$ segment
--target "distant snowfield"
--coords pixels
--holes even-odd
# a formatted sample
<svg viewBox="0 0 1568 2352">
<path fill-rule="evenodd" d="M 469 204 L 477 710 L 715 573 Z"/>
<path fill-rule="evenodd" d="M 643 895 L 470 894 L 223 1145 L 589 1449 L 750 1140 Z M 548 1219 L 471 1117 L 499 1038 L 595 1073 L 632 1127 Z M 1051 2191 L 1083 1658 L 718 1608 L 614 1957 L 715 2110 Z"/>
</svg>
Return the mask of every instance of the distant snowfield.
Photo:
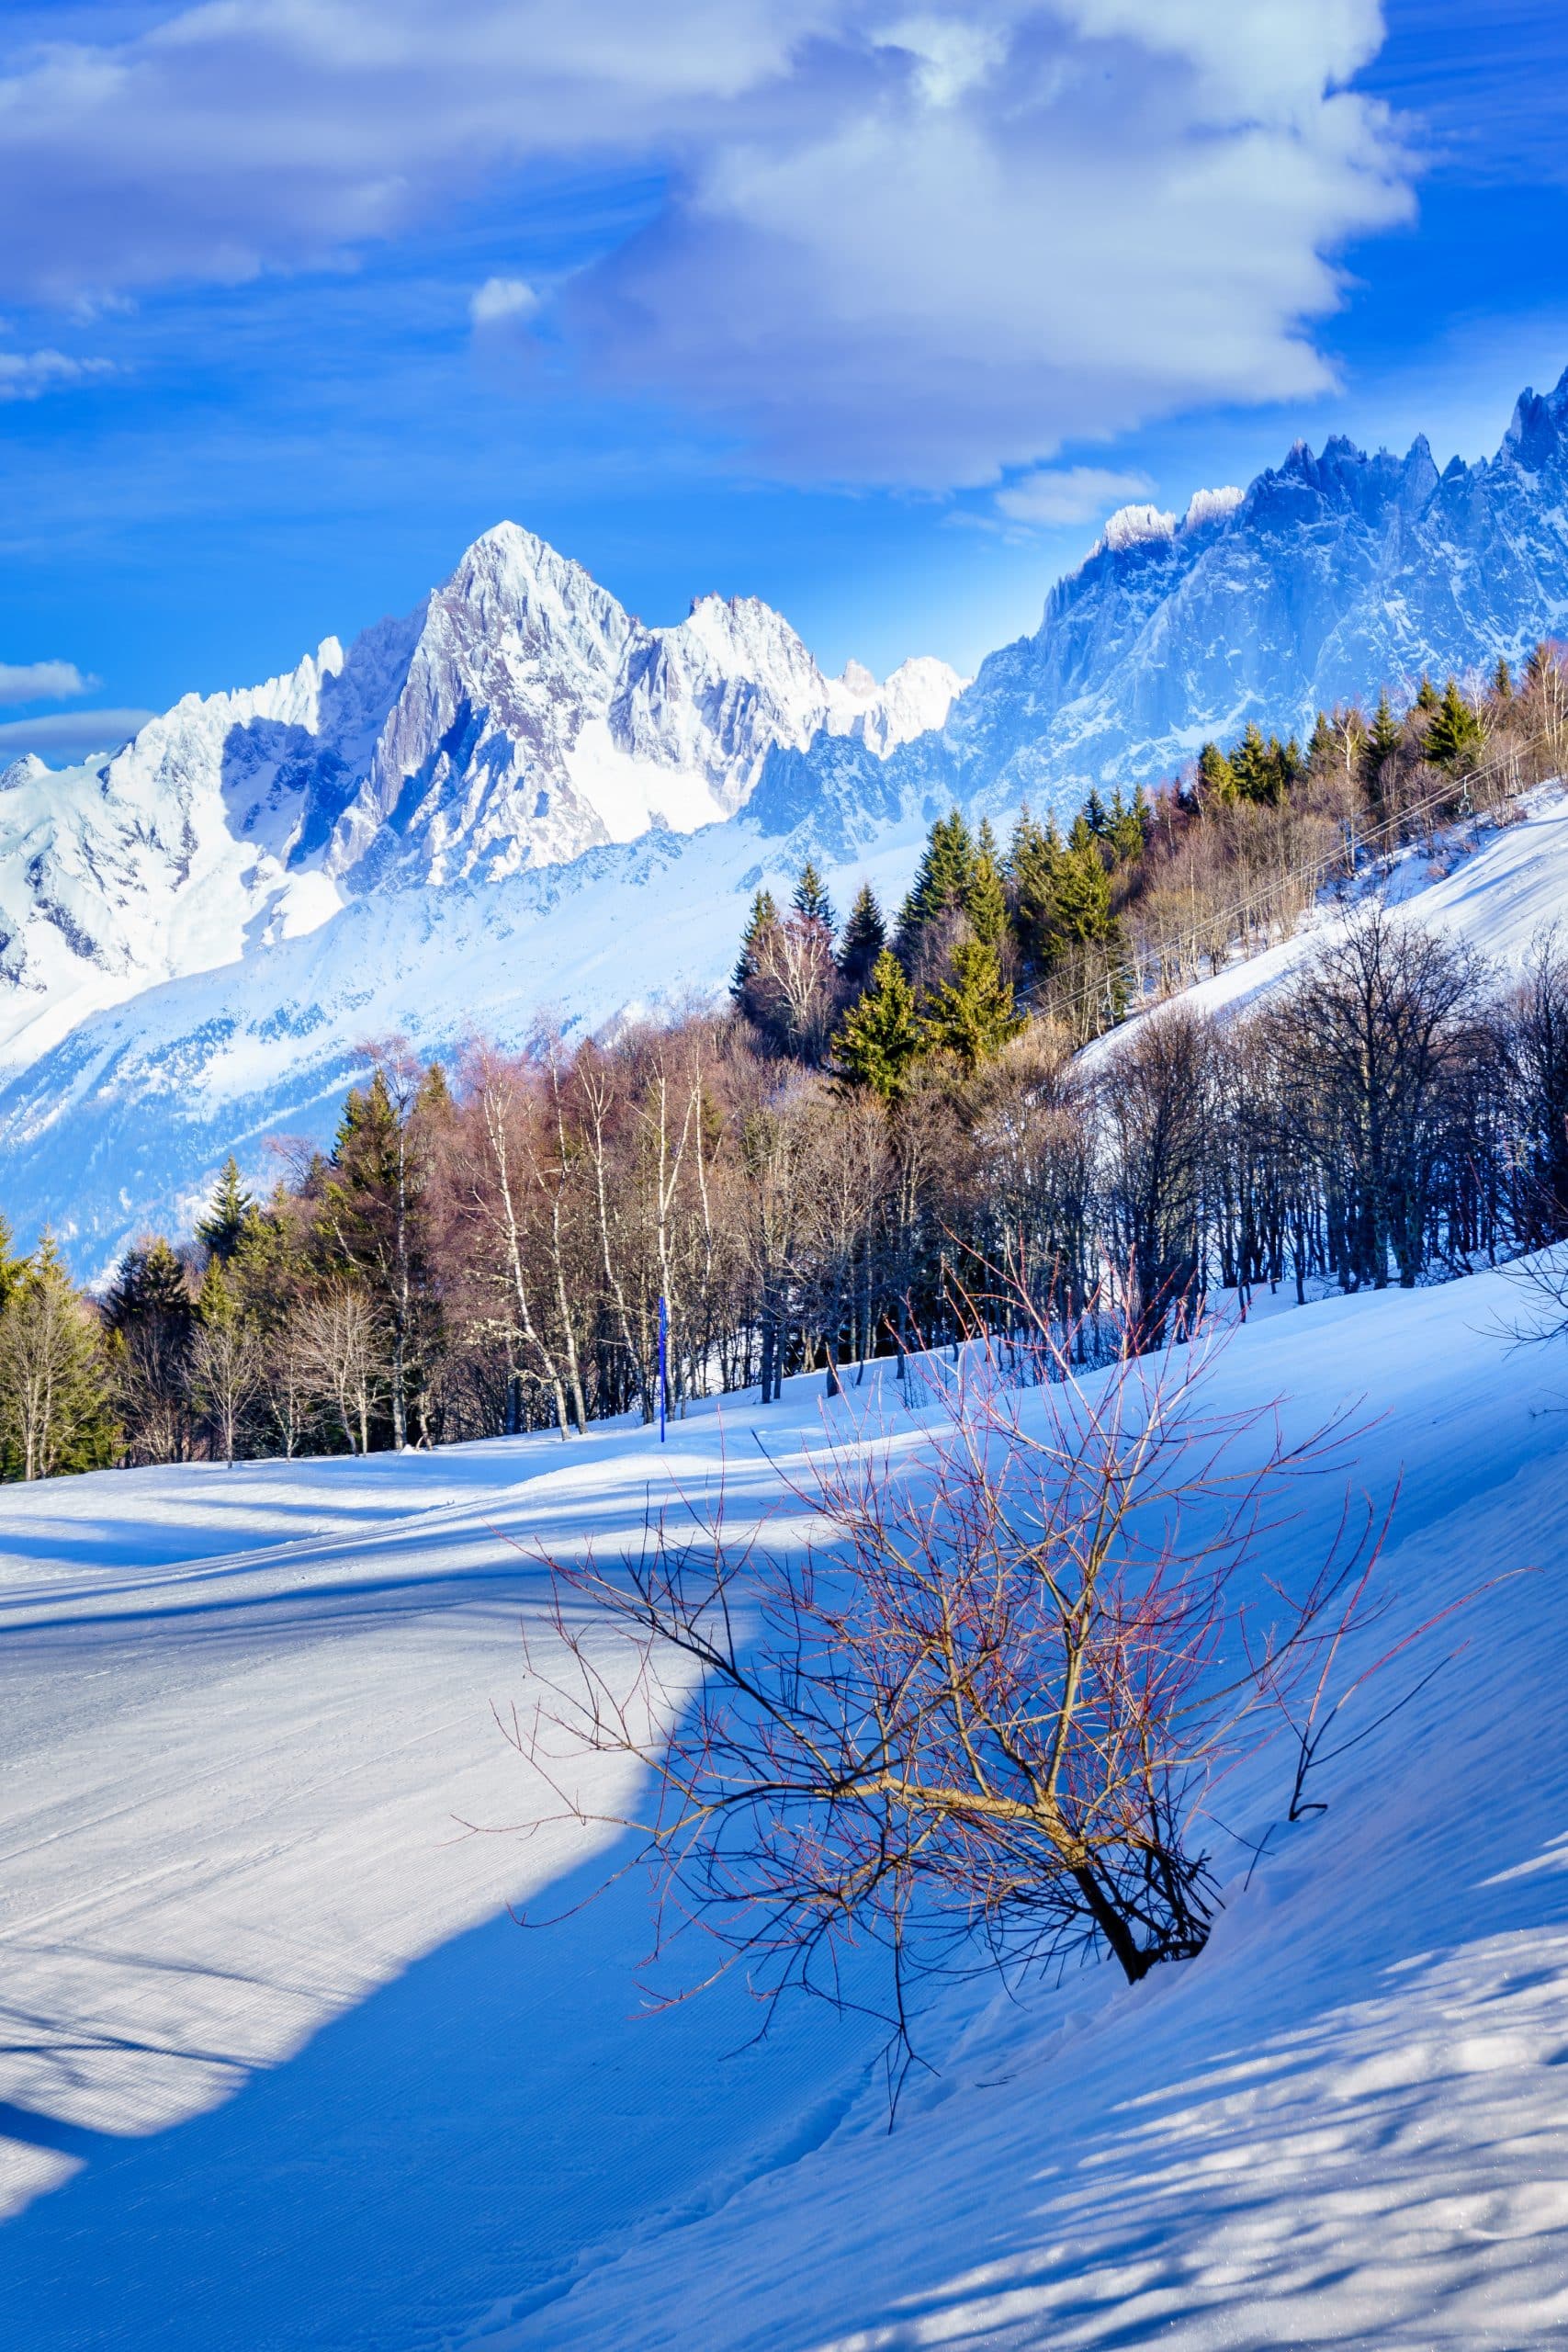
<svg viewBox="0 0 1568 2352">
<path fill-rule="evenodd" d="M 1529 1295 L 1495 1274 L 1268 1316 L 1235 1335 L 1216 1374 L 1223 1399 L 1283 1396 L 1292 1427 L 1367 1398 L 1357 1479 L 1381 1499 L 1404 1474 L 1388 1583 L 1406 1623 L 1504 1568 L 1540 1564 L 1470 1612 L 1466 1655 L 1325 1780 L 1325 1816 L 1274 1834 L 1247 1889 L 1243 1849 L 1220 1855 L 1228 1905 L 1206 1954 L 1130 1992 L 1103 1966 L 1010 2002 L 970 1989 L 931 2023 L 936 2075 L 915 2086 L 891 2138 L 869 2070 L 871 2031 L 804 2008 L 758 2050 L 741 1987 L 639 2015 L 648 1896 L 637 1879 L 575 1910 L 621 1857 L 609 1835 L 463 1836 L 459 1819 L 500 1830 L 550 1809 L 489 1713 L 529 1701 L 517 1629 L 542 1603 L 541 1572 L 507 1538 L 568 1547 L 635 1531 L 649 1501 L 701 1487 L 725 1444 L 740 1517 L 768 1508 L 825 1410 L 848 1427 L 869 1392 L 828 1408 L 808 1380 L 763 1415 L 739 1398 L 676 1426 L 667 1450 L 623 1427 L 378 1460 L 108 1474 L 7 1494 L 0 1543 L 0 1925 L 6 2031 L 0 2039 L 0 2297 L 7 2340 L 50 2352 L 421 2352 L 440 2346 L 617 2352 L 843 2352 L 912 2346 L 1548 2346 L 1568 2327 L 1568 1728 L 1561 1561 L 1568 1555 L 1568 1349 L 1515 1347 Z M 1235 1779 L 1222 1811 L 1240 1839 L 1280 1823 L 1288 1771 L 1280 1750 Z M 1325 1487 L 1280 1544 L 1321 1547 L 1338 1501 Z M 520 1901 L 563 1920 L 524 1930 L 503 1908 Z"/>
</svg>

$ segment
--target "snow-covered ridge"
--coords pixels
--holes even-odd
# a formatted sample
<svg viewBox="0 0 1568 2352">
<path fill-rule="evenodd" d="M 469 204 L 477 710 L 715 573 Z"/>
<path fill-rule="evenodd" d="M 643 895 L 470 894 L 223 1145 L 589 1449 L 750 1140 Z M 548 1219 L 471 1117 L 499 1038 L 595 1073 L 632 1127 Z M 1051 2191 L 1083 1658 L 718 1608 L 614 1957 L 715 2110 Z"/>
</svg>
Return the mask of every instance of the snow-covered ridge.
<svg viewBox="0 0 1568 2352">
<path fill-rule="evenodd" d="M 16 1067 L 46 1049 L 86 1014 L 148 985 L 220 967 L 319 926 L 347 901 L 385 887 L 441 886 L 560 864 L 658 828 L 682 833 L 731 816 L 747 802 L 773 747 L 803 751 L 823 730 L 854 738 L 878 758 L 942 718 L 962 681 L 940 662 L 908 662 L 882 686 L 857 664 L 829 680 L 790 625 L 760 600 L 702 596 L 676 627 L 646 628 L 580 566 L 512 523 L 485 533 L 412 616 L 376 625 L 346 649 L 332 637 L 291 672 L 240 692 L 186 697 L 106 762 L 53 774 L 36 759 L 15 763 L 0 779 L 0 1056 Z"/>
</svg>

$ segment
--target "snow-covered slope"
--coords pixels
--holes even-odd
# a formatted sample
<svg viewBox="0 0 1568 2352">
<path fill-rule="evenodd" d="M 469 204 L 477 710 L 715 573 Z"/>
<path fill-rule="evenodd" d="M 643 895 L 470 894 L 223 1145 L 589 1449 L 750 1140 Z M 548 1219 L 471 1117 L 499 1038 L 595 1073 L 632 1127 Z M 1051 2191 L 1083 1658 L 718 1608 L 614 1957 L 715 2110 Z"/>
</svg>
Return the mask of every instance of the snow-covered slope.
<svg viewBox="0 0 1568 2352">
<path fill-rule="evenodd" d="M 5 1204 L 22 1232 L 52 1219 L 84 1273 L 101 1272 L 127 1238 L 150 1222 L 188 1223 L 229 1148 L 264 1182 L 274 1171 L 265 1139 L 277 1133 L 325 1138 L 369 1042 L 400 1032 L 425 1053 L 448 1058 L 474 1034 L 521 1046 L 543 1011 L 592 1025 L 629 1006 L 656 1012 L 722 990 L 750 893 L 762 879 L 785 888 L 795 845 L 764 833 L 749 813 L 684 842 L 666 833 L 496 882 L 377 893 L 354 902 L 316 933 L 281 942 L 220 971 L 173 982 L 95 1015 L 0 1091 Z M 1483 835 L 1445 871 L 1407 856 L 1393 884 L 1409 918 L 1461 935 L 1507 969 L 1520 967 L 1539 932 L 1568 908 L 1568 797 L 1548 789 L 1519 823 Z M 863 872 L 890 901 L 905 885 L 919 850 L 919 820 L 885 830 L 873 851 L 828 873 L 841 905 Z M 1201 1004 L 1240 1001 L 1308 952 L 1309 933 L 1232 968 L 1195 992 Z"/>
<path fill-rule="evenodd" d="M 474 543 L 450 578 L 407 621 L 379 623 L 345 650 L 331 639 L 290 673 L 244 692 L 184 699 L 105 763 L 54 775 L 29 759 L 0 774 L 0 1067 L 33 1061 L 87 1013 L 172 978 L 213 969 L 320 926 L 343 904 L 375 890 L 502 877 L 662 830 L 683 833 L 731 815 L 748 800 L 772 747 L 802 750 L 823 729 L 881 754 L 941 719 L 962 681 L 941 662 L 912 661 L 879 686 L 860 665 L 828 680 L 789 625 L 759 600 L 701 597 L 678 627 L 645 628 L 581 568 L 527 532 L 504 523 Z"/>
<path fill-rule="evenodd" d="M 818 1380 L 789 1383 L 781 1404 L 699 1408 L 661 1452 L 650 1433 L 612 1427 L 404 1457 L 108 1473 L 8 1493 L 0 1575 L 0 1933 L 10 2026 L 0 2047 L 0 2281 L 7 2341 L 45 2352 L 804 2352 L 1338 2346 L 1345 2352 L 1544 2352 L 1568 2331 L 1568 2143 L 1561 2088 L 1568 2033 L 1568 1650 L 1556 1566 L 1568 1545 L 1560 1351 L 1513 1346 L 1525 1295 L 1502 1273 L 1421 1292 L 1362 1295 L 1249 1324 L 1219 1364 L 1217 1411 L 1280 1397 L 1288 1432 L 1365 1399 L 1355 1479 L 1382 1501 L 1403 1472 L 1380 1646 L 1502 1567 L 1539 1566 L 1465 1614 L 1466 1654 L 1319 1781 L 1326 1815 L 1287 1826 L 1285 1753 L 1271 1748 L 1225 1784 L 1224 1911 L 1207 1952 L 1129 1991 L 1103 1966 L 1004 1999 L 961 1989 L 927 2029 L 929 2058 L 888 2136 L 865 2023 L 797 2009 L 761 2045 L 739 1984 L 651 2014 L 641 1994 L 649 1897 L 635 1873 L 583 1906 L 625 1855 L 575 1830 L 469 1837 L 560 1811 L 501 1737 L 490 1706 L 529 1708 L 519 1619 L 544 1671 L 553 1639 L 528 1544 L 615 1546 L 664 1502 L 679 1513 L 724 1464 L 734 1529 L 781 1501 L 791 1515 L 822 1411 L 851 1431 L 872 1386 L 827 1408 Z M 1316 1558 L 1338 1520 L 1338 1487 L 1308 1487 L 1271 1544 Z M 599 1767 L 563 1758 L 555 1770 L 600 1805 L 616 1801 Z M 888 1383 L 897 1447 L 920 1443 Z M 558 1924 L 519 1931 L 506 1903 Z"/>
</svg>

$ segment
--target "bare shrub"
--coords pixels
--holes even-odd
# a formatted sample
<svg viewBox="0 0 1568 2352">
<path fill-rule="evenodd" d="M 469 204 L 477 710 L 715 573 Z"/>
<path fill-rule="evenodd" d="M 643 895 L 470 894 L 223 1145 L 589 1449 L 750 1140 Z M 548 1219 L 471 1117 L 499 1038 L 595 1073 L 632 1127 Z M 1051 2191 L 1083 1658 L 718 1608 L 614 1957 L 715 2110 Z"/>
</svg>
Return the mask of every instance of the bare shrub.
<svg viewBox="0 0 1568 2352">
<path fill-rule="evenodd" d="M 1345 1623 L 1345 1606 L 1381 1542 L 1369 1518 L 1297 1577 L 1260 1556 L 1289 1514 L 1292 1487 L 1341 1461 L 1342 1427 L 1291 1442 L 1269 1410 L 1228 1415 L 1207 1400 L 1214 1348 L 1204 1342 L 1121 1363 L 1098 1383 L 1074 1377 L 1073 1344 L 1036 1319 L 1038 1387 L 1010 1390 L 983 1344 L 926 1379 L 931 1442 L 914 1457 L 893 1436 L 826 1435 L 792 1501 L 810 1513 L 812 1539 L 794 1546 L 729 1534 L 722 1496 L 681 1530 L 653 1521 L 639 1555 L 615 1566 L 553 1559 L 553 1633 L 569 1664 L 534 1660 L 547 1693 L 516 1744 L 547 1776 L 585 1748 L 644 1766 L 651 1795 L 633 1826 L 659 1889 L 661 1946 L 695 1923 L 769 2002 L 794 1989 L 842 1999 L 849 1953 L 869 1944 L 886 1955 L 891 2088 L 909 2063 L 915 1992 L 931 1974 L 1056 1962 L 1090 1947 L 1110 1951 L 1129 1981 L 1202 1949 L 1219 1900 L 1211 1800 L 1217 1779 L 1264 1739 Z M 629 1687 L 604 1638 L 605 1621 L 630 1640 L 637 1668 Z"/>
</svg>

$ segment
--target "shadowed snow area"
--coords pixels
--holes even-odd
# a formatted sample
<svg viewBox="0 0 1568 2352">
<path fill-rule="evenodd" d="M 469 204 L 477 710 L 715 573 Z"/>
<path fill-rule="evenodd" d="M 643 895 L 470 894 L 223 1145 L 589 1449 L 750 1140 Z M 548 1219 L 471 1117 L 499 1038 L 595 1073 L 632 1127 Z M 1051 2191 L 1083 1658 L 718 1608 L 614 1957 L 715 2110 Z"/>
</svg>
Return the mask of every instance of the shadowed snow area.
<svg viewBox="0 0 1568 2352">
<path fill-rule="evenodd" d="M 873 1386 L 830 1407 L 803 1380 L 763 1415 L 741 1398 L 676 1425 L 665 1451 L 635 1428 L 374 1460 L 109 1474 L 7 1494 L 0 1541 L 0 2301 L 7 2343 L 121 2352 L 418 2352 L 423 2346 L 795 2352 L 922 2346 L 1510 2346 L 1562 2342 L 1568 2312 L 1568 1754 L 1560 1565 L 1568 1541 L 1568 1348 L 1514 1346 L 1532 1296 L 1503 1273 L 1271 1314 L 1235 1334 L 1217 1367 L 1215 1404 L 1282 1396 L 1291 1429 L 1365 1398 L 1356 1482 L 1384 1500 L 1404 1470 L 1382 1640 L 1506 1568 L 1538 1564 L 1467 1612 L 1465 1654 L 1323 1780 L 1324 1817 L 1287 1828 L 1282 1746 L 1235 1776 L 1217 1809 L 1240 1841 L 1272 1834 L 1247 1888 L 1244 1847 L 1217 1849 L 1228 1902 L 1208 1951 L 1129 1991 L 1103 1966 L 1009 2000 L 980 1985 L 947 1995 L 893 2135 L 872 2072 L 874 2029 L 800 2009 L 759 2048 L 739 1984 L 648 2015 L 638 1984 L 649 1918 L 640 1876 L 574 1909 L 624 1856 L 610 1832 L 464 1837 L 459 1819 L 502 1827 L 554 1810 L 489 1713 L 529 1700 L 518 1623 L 541 1638 L 542 1572 L 505 1538 L 568 1548 L 635 1532 L 649 1502 L 693 1496 L 727 1459 L 738 1521 L 770 1505 L 824 1415 L 851 1430 Z M 1276 1541 L 1270 1566 L 1323 1550 L 1342 1491 L 1325 1481 Z M 584 1762 L 580 1786 L 613 1806 L 615 1774 Z M 520 1930 L 504 1907 L 521 1901 L 563 1923 Z"/>
</svg>

